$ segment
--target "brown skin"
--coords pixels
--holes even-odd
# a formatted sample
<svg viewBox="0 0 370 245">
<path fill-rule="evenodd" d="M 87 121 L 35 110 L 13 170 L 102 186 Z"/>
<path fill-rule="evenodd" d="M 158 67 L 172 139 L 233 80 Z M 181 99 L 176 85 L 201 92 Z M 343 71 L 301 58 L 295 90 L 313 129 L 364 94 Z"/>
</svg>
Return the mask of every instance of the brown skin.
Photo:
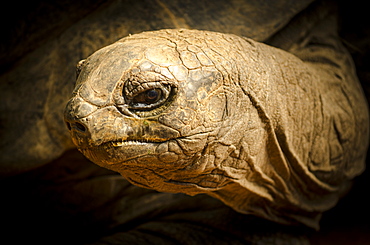
<svg viewBox="0 0 370 245">
<path fill-rule="evenodd" d="M 174 30 L 164 30 L 134 35 L 123 39 L 94 53 L 82 65 L 73 97 L 66 107 L 65 119 L 71 131 L 72 139 L 80 151 L 92 161 L 101 166 L 117 171 L 132 183 L 139 186 L 165 192 L 193 194 L 206 193 L 219 199 L 239 212 L 252 214 L 284 224 L 302 223 L 310 227 L 317 228 L 321 213 L 335 205 L 338 199 L 347 189 L 350 179 L 362 172 L 367 143 L 368 127 L 368 115 L 356 112 L 368 110 L 356 79 L 348 72 L 315 62 L 304 62 L 296 57 L 281 50 L 250 40 L 231 35 L 204 31 Z M 308 60 L 318 54 L 310 51 L 302 53 Z M 344 69 L 344 64 L 339 58 L 338 66 Z M 305 51 L 297 48 L 296 53 Z"/>
</svg>

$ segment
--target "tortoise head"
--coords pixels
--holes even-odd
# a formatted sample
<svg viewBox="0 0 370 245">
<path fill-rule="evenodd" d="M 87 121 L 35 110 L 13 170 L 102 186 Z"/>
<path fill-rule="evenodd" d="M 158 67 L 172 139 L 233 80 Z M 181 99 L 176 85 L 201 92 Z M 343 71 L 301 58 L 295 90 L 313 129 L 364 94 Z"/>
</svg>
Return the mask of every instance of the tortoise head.
<svg viewBox="0 0 370 245">
<path fill-rule="evenodd" d="M 209 49 L 205 51 L 200 40 L 193 45 L 178 36 L 183 34 L 182 30 L 176 31 L 162 31 L 158 33 L 144 33 L 125 38 L 96 52 L 84 61 L 79 63 L 79 72 L 73 96 L 66 106 L 65 119 L 75 145 L 92 162 L 120 173 L 130 181 L 140 186 L 168 192 L 182 192 L 193 194 L 220 188 L 229 180 L 210 162 L 214 155 L 209 153 L 209 147 L 216 144 L 220 129 L 230 116 L 230 103 L 236 101 L 233 90 L 225 82 L 224 75 L 211 58 L 217 54 Z M 197 33 L 190 33 L 193 38 Z M 171 36 L 171 40 L 164 35 Z"/>
</svg>

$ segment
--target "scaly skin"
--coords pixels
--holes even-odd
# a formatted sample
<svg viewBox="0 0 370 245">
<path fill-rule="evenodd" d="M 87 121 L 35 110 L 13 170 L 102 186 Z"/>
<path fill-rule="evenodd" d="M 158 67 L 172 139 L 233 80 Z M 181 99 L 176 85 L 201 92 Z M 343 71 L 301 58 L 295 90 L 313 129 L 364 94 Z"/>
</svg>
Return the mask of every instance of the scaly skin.
<svg viewBox="0 0 370 245">
<path fill-rule="evenodd" d="M 302 223 L 316 229 L 322 212 L 332 207 L 346 190 L 350 179 L 362 172 L 367 144 L 368 120 L 366 113 L 359 113 L 367 110 L 366 104 L 356 79 L 340 69 L 305 62 L 286 52 L 251 40 L 232 35 L 204 31 L 176 30 L 162 30 L 129 36 L 94 53 L 81 65 L 81 69 L 73 95 L 66 108 L 65 119 L 71 130 L 72 139 L 80 151 L 89 159 L 99 165 L 118 172 L 133 184 L 163 192 L 184 193 L 191 195 L 206 193 L 221 200 L 239 212 L 255 215 L 284 224 Z"/>
</svg>

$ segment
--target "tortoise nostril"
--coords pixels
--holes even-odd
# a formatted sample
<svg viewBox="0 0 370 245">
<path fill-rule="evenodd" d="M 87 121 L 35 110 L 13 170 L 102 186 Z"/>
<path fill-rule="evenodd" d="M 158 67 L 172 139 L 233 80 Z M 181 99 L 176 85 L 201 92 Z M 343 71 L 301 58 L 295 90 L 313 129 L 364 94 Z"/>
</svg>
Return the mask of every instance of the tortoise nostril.
<svg viewBox="0 0 370 245">
<path fill-rule="evenodd" d="M 86 128 L 84 125 L 78 122 L 75 122 L 75 125 L 78 130 L 82 132 L 86 132 L 87 129 Z"/>
<path fill-rule="evenodd" d="M 71 124 L 67 122 L 66 121 L 66 125 L 69 131 L 70 129 L 71 131 Z"/>
</svg>

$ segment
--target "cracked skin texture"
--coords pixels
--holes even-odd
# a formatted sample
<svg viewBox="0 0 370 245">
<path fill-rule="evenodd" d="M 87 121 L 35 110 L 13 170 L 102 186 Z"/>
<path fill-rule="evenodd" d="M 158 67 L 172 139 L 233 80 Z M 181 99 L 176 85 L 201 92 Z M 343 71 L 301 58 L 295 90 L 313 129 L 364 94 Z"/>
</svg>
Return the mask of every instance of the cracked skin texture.
<svg viewBox="0 0 370 245">
<path fill-rule="evenodd" d="M 347 191 L 351 179 L 363 171 L 365 154 L 367 148 L 368 122 L 366 103 L 353 70 L 342 68 L 349 65 L 347 59 L 336 59 L 334 63 L 312 61 L 318 49 L 302 50 L 295 48 L 296 56 L 279 49 L 245 38 L 215 32 L 177 29 L 148 32 L 129 36 L 97 51 L 80 64 L 80 72 L 73 95 L 66 108 L 65 117 L 75 144 L 86 157 L 98 165 L 118 172 L 133 184 L 163 192 L 194 194 L 204 193 L 219 199 L 240 213 L 251 214 L 283 224 L 303 224 L 317 229 L 321 214 L 335 205 L 341 195 Z"/>
</svg>

